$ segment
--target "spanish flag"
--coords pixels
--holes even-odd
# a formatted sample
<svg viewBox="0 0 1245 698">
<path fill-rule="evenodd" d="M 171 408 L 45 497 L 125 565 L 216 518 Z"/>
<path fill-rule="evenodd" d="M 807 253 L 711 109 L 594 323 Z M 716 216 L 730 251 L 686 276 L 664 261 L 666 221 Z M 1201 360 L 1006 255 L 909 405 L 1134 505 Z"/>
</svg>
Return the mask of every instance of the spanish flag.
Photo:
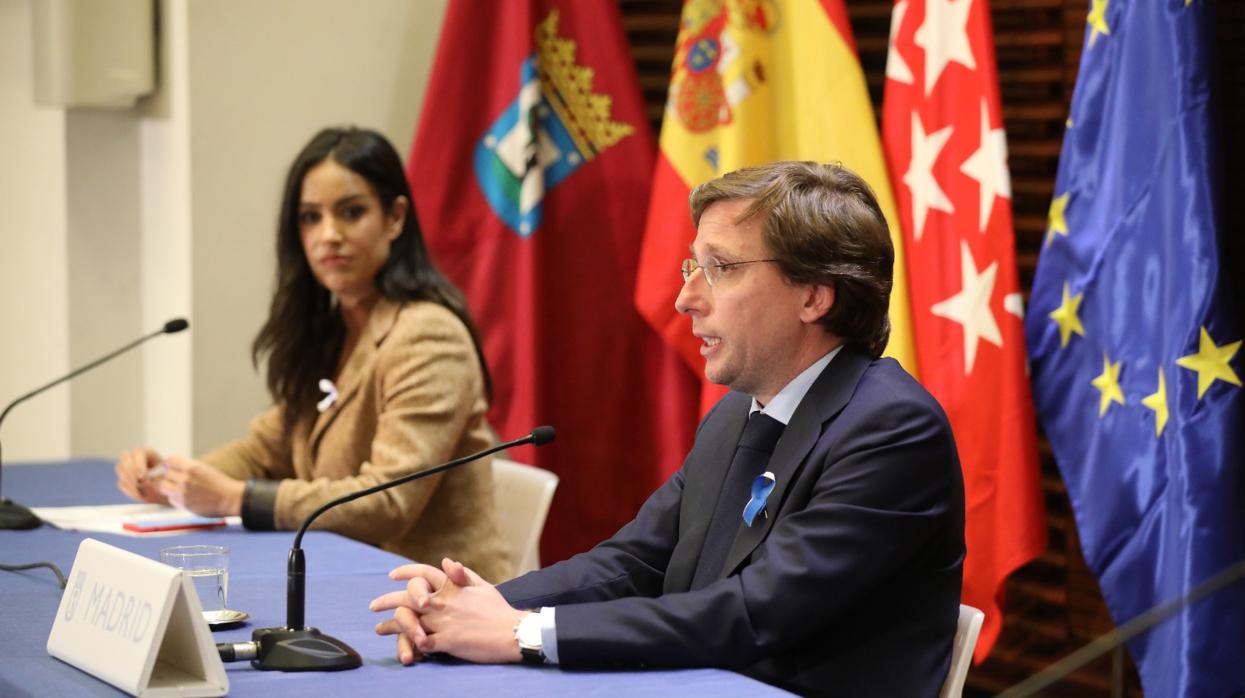
<svg viewBox="0 0 1245 698">
<path fill-rule="evenodd" d="M 734 2 L 689 0 L 684 4 L 640 259 L 635 300 L 642 315 L 681 356 L 697 377 L 703 377 L 703 365 L 689 319 L 675 312 L 674 303 L 682 283 L 678 267 L 695 235 L 686 203 L 691 189 L 728 171 L 777 160 L 837 161 L 861 175 L 872 187 L 891 226 L 896 255 L 890 317 L 893 329 L 887 354 L 899 360 L 910 373 L 916 374 L 908 306 L 907 277 L 894 202 L 872 108 L 842 0 L 775 0 L 771 2 Z M 702 413 L 724 393 L 724 387 L 702 383 Z"/>
</svg>

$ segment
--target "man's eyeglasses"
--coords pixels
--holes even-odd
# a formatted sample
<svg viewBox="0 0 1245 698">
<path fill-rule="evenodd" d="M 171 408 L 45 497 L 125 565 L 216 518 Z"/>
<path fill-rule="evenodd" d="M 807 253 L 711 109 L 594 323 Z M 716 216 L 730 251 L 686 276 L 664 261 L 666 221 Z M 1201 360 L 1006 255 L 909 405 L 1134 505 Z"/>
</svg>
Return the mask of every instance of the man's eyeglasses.
<svg viewBox="0 0 1245 698">
<path fill-rule="evenodd" d="M 698 269 L 704 272 L 705 281 L 712 287 L 719 281 L 725 271 L 731 268 L 742 265 L 765 262 L 777 262 L 777 259 L 761 259 L 727 263 L 713 262 L 703 265 L 693 258 L 683 259 L 681 271 L 684 282 L 688 281 L 692 274 Z"/>
</svg>

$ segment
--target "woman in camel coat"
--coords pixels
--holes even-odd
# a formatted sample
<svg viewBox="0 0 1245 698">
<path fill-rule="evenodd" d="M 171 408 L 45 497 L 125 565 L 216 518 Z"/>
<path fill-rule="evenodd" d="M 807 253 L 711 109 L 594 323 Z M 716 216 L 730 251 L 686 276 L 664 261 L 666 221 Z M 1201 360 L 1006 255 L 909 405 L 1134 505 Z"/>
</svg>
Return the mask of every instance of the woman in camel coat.
<svg viewBox="0 0 1245 698">
<path fill-rule="evenodd" d="M 254 419 L 247 436 L 194 460 L 141 448 L 123 454 L 116 466 L 120 490 L 139 501 L 175 503 L 201 515 L 240 515 L 247 529 L 295 529 L 314 509 L 334 498 L 489 447 L 495 440 L 485 420 L 491 386 L 476 332 L 461 295 L 432 265 L 411 205 L 411 196 L 398 155 L 384 137 L 370 130 L 326 129 L 312 139 L 292 164 L 287 179 L 278 226 L 278 280 L 268 319 L 253 344 L 254 359 L 267 363 L 267 383 L 275 405 Z M 511 575 L 512 563 L 499 536 L 494 513 L 490 459 L 356 500 L 327 512 L 314 524 L 431 565 L 447 556 L 470 565 L 497 582 Z M 147 471 L 162 463 L 164 475 L 152 479 Z"/>
</svg>

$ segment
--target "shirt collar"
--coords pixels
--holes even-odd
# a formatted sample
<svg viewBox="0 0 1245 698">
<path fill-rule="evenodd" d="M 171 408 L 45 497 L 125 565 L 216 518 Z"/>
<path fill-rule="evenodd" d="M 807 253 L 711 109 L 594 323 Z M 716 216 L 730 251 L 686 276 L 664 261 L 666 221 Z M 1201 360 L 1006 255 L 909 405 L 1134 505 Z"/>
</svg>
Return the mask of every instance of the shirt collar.
<svg viewBox="0 0 1245 698">
<path fill-rule="evenodd" d="M 767 405 L 763 407 L 753 397 L 750 414 L 760 411 L 785 425 L 788 424 L 796 409 L 819 375 L 842 348 L 842 343 L 808 367 L 783 387 Z"/>
</svg>

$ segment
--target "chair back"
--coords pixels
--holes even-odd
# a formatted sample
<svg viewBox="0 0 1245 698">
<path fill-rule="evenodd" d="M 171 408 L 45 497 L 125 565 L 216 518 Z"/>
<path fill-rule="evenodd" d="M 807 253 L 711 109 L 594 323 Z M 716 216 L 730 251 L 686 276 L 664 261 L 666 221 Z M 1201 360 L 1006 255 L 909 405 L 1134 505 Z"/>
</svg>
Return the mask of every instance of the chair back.
<svg viewBox="0 0 1245 698">
<path fill-rule="evenodd" d="M 958 698 L 962 695 L 963 687 L 984 618 L 984 613 L 975 607 L 960 604 L 956 632 L 954 637 L 952 655 L 949 672 L 940 693 L 940 698 Z"/>
<path fill-rule="evenodd" d="M 539 543 L 550 505 L 559 480 L 554 473 L 535 467 L 495 457 L 492 462 L 494 494 L 500 533 L 510 549 L 515 565 L 515 577 L 539 568 Z"/>
</svg>

